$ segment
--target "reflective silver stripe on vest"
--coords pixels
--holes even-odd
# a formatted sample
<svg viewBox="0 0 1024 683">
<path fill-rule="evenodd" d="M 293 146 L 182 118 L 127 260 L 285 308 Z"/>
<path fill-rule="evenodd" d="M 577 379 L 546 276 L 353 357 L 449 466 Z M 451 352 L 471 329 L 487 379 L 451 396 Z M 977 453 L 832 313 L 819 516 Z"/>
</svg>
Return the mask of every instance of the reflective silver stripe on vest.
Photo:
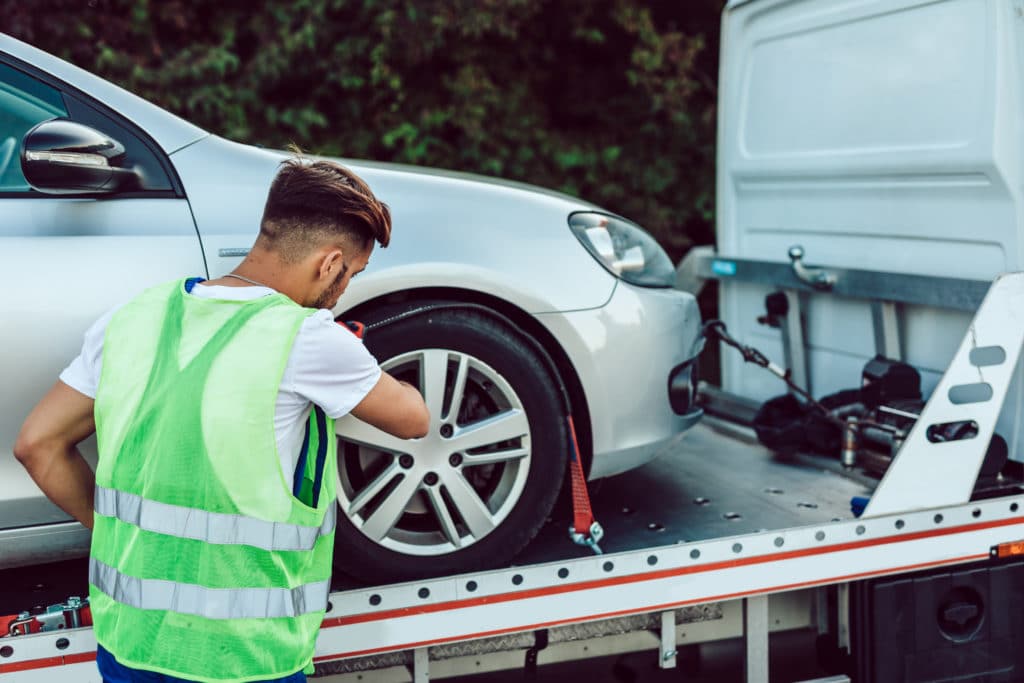
<svg viewBox="0 0 1024 683">
<path fill-rule="evenodd" d="M 153 579 L 142 579 L 124 574 L 95 558 L 90 558 L 89 579 L 91 583 L 118 603 L 141 609 L 165 611 L 194 615 L 211 619 L 236 619 L 293 617 L 325 610 L 329 593 L 329 580 L 306 584 L 291 589 L 281 588 L 208 588 L 200 585 Z"/>
<path fill-rule="evenodd" d="M 319 537 L 333 532 L 336 524 L 337 504 L 328 505 L 324 521 L 319 527 L 295 525 L 258 519 L 242 515 L 217 513 L 145 499 L 138 495 L 103 487 L 96 485 L 94 507 L 98 514 L 115 518 L 144 530 L 182 538 L 198 540 L 213 544 L 244 544 L 271 551 L 307 551 L 312 549 Z"/>
</svg>

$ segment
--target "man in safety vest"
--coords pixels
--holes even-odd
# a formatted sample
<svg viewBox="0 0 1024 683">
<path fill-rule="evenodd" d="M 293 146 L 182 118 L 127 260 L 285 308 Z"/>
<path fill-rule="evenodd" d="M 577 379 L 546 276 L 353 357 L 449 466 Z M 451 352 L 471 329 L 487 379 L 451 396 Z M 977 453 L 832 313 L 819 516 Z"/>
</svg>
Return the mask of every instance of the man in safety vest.
<svg viewBox="0 0 1024 683">
<path fill-rule="evenodd" d="M 330 311 L 354 275 L 365 269 L 375 242 L 386 248 L 392 230 L 389 210 L 354 173 L 330 161 L 286 160 L 271 186 L 258 237 L 249 255 L 232 273 L 212 281 L 190 278 L 155 287 L 100 319 L 86 334 L 82 351 L 26 419 L 14 452 L 47 496 L 93 532 L 90 562 L 90 598 L 101 674 L 107 681 L 303 681 L 312 668 L 312 654 L 329 591 L 336 512 L 336 443 L 333 420 L 348 413 L 402 439 L 425 436 L 430 417 L 418 390 L 382 372 L 359 338 L 335 322 Z M 100 459 L 95 474 L 80 455 L 77 444 L 96 431 Z"/>
</svg>

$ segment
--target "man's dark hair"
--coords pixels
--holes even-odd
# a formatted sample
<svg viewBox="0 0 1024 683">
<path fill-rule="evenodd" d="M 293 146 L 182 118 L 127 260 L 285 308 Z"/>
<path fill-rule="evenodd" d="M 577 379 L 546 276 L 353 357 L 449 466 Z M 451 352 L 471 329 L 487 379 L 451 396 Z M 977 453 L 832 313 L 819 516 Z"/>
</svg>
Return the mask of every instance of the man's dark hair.
<svg viewBox="0 0 1024 683">
<path fill-rule="evenodd" d="M 364 181 L 351 171 L 337 163 L 323 160 L 312 162 L 297 157 L 284 161 L 270 188 L 261 223 L 259 240 L 278 253 L 287 261 L 297 261 L 314 248 L 339 238 L 356 248 L 367 249 L 375 239 L 384 248 L 390 243 L 391 221 L 389 207 L 377 199 Z"/>
</svg>

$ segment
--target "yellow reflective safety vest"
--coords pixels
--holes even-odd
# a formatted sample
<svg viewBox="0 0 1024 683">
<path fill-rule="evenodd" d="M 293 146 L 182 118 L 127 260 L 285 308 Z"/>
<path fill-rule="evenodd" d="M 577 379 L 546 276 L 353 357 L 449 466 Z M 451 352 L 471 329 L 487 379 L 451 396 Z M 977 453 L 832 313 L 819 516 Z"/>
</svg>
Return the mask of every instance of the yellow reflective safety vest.
<svg viewBox="0 0 1024 683">
<path fill-rule="evenodd" d="M 198 681 L 241 682 L 281 677 L 312 668 L 313 650 L 329 592 L 336 511 L 336 444 L 333 421 L 314 408 L 304 451 L 307 475 L 298 485 L 286 481 L 280 467 L 274 429 L 276 397 L 293 341 L 304 319 L 313 313 L 279 294 L 248 301 L 203 299 L 186 294 L 184 280 L 150 289 L 115 313 L 107 328 L 95 409 L 99 453 L 90 567 L 90 598 L 96 638 L 123 665 Z"/>
</svg>

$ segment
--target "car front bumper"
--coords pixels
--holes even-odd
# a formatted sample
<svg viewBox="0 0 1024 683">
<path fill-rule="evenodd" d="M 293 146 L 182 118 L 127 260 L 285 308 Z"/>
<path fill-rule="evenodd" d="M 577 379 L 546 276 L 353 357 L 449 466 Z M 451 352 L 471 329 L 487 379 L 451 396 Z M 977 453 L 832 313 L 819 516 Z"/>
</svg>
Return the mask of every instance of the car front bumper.
<svg viewBox="0 0 1024 683">
<path fill-rule="evenodd" d="M 591 420 L 593 455 L 589 478 L 595 479 L 616 474 L 642 465 L 676 443 L 682 434 L 700 419 L 702 412 L 695 404 L 696 357 L 703 345 L 700 314 L 694 296 L 677 290 L 642 288 L 619 282 L 608 302 L 601 308 L 559 313 L 541 314 L 537 317 L 557 339 L 572 360 L 586 396 Z"/>
</svg>

